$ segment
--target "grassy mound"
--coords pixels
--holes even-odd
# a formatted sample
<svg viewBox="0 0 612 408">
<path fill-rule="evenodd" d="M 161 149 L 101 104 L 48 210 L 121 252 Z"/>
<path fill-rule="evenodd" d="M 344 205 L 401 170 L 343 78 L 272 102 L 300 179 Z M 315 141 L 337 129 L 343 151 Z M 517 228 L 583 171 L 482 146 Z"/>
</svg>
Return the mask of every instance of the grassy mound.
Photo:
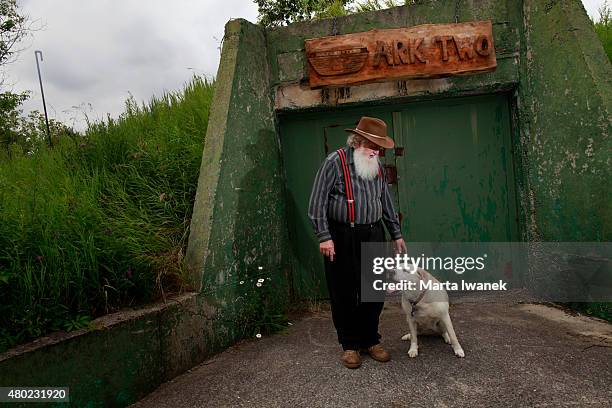
<svg viewBox="0 0 612 408">
<path fill-rule="evenodd" d="M 181 261 L 185 250 L 214 84 L 195 76 L 180 92 L 167 94 L 139 107 L 131 98 L 126 103 L 126 111 L 116 120 L 109 118 L 106 122 L 90 124 L 84 135 L 65 137 L 51 150 L 39 149 L 30 156 L 0 156 L 0 316 L 0 351 L 55 330 L 70 330 L 85 326 L 91 319 L 123 307 L 150 302 L 168 293 L 185 289 L 185 271 Z"/>
</svg>

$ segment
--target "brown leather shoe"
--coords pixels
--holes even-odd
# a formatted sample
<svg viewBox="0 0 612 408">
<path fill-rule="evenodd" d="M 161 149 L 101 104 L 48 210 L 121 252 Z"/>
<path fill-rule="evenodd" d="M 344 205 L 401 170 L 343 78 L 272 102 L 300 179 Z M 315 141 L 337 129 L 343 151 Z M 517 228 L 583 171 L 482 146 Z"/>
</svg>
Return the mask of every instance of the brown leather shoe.
<svg viewBox="0 0 612 408">
<path fill-rule="evenodd" d="M 361 358 L 357 350 L 345 350 L 343 354 L 341 359 L 345 367 L 353 369 L 358 368 L 360 367 L 361 363 Z"/>
<path fill-rule="evenodd" d="M 391 358 L 390 354 L 379 344 L 377 344 L 372 346 L 367 349 L 367 353 L 374 359 L 380 362 L 386 362 L 390 360 Z"/>
</svg>

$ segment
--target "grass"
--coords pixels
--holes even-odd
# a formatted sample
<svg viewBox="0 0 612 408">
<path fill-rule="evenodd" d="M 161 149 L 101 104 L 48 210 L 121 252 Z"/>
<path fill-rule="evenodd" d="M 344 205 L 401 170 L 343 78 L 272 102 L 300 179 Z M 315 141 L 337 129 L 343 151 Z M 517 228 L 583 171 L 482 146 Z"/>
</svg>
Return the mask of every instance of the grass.
<svg viewBox="0 0 612 408">
<path fill-rule="evenodd" d="M 153 301 L 167 293 L 185 291 L 186 273 L 182 260 L 185 250 L 214 84 L 196 76 L 180 92 L 166 94 L 139 107 L 131 98 L 126 103 L 126 110 L 119 118 L 90 124 L 84 135 L 61 138 L 53 149 L 39 148 L 31 157 L 0 152 L 0 300 L 0 351 L 56 330 L 72 330 L 87 326 L 91 319 L 126 306 L 133 306 Z"/>
<path fill-rule="evenodd" d="M 565 305 L 575 310 L 583 313 L 587 315 L 596 317 L 612 322 L 612 302 L 573 302 Z"/>
</svg>

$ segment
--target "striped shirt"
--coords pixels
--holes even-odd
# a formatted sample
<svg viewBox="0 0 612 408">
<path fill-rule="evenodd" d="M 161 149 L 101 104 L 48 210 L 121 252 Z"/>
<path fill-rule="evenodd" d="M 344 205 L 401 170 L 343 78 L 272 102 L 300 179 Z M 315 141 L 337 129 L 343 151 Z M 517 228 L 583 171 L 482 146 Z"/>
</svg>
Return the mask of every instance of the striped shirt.
<svg viewBox="0 0 612 408">
<path fill-rule="evenodd" d="M 310 198 L 308 214 L 320 243 L 331 239 L 328 223 L 328 219 L 344 223 L 349 223 L 344 177 L 339 154 L 335 151 L 329 154 L 317 172 Z M 345 145 L 344 149 L 348 159 L 355 203 L 355 224 L 368 224 L 376 222 L 382 218 L 392 239 L 396 240 L 402 237 L 400 224 L 397 215 L 394 210 L 389 190 L 385 178 L 384 169 L 382 178 L 378 176 L 371 180 L 366 180 L 356 175 L 352 149 Z"/>
</svg>

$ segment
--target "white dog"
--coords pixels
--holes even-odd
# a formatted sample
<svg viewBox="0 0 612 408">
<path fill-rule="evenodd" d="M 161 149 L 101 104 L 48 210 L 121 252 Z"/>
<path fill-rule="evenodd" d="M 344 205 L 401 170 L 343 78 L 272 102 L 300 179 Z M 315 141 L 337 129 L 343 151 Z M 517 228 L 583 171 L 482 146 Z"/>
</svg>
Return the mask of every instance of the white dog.
<svg viewBox="0 0 612 408">
<path fill-rule="evenodd" d="M 449 314 L 449 305 L 447 292 L 436 278 L 423 269 L 408 265 L 408 269 L 395 269 L 391 271 L 391 279 L 397 282 L 413 282 L 414 290 L 402 290 L 401 297 L 402 310 L 405 312 L 410 332 L 403 336 L 401 340 L 410 340 L 410 347 L 408 354 L 412 359 L 418 355 L 417 334 L 434 334 L 441 335 L 446 343 L 451 345 L 456 357 L 464 357 L 465 353 L 458 341 Z"/>
</svg>

